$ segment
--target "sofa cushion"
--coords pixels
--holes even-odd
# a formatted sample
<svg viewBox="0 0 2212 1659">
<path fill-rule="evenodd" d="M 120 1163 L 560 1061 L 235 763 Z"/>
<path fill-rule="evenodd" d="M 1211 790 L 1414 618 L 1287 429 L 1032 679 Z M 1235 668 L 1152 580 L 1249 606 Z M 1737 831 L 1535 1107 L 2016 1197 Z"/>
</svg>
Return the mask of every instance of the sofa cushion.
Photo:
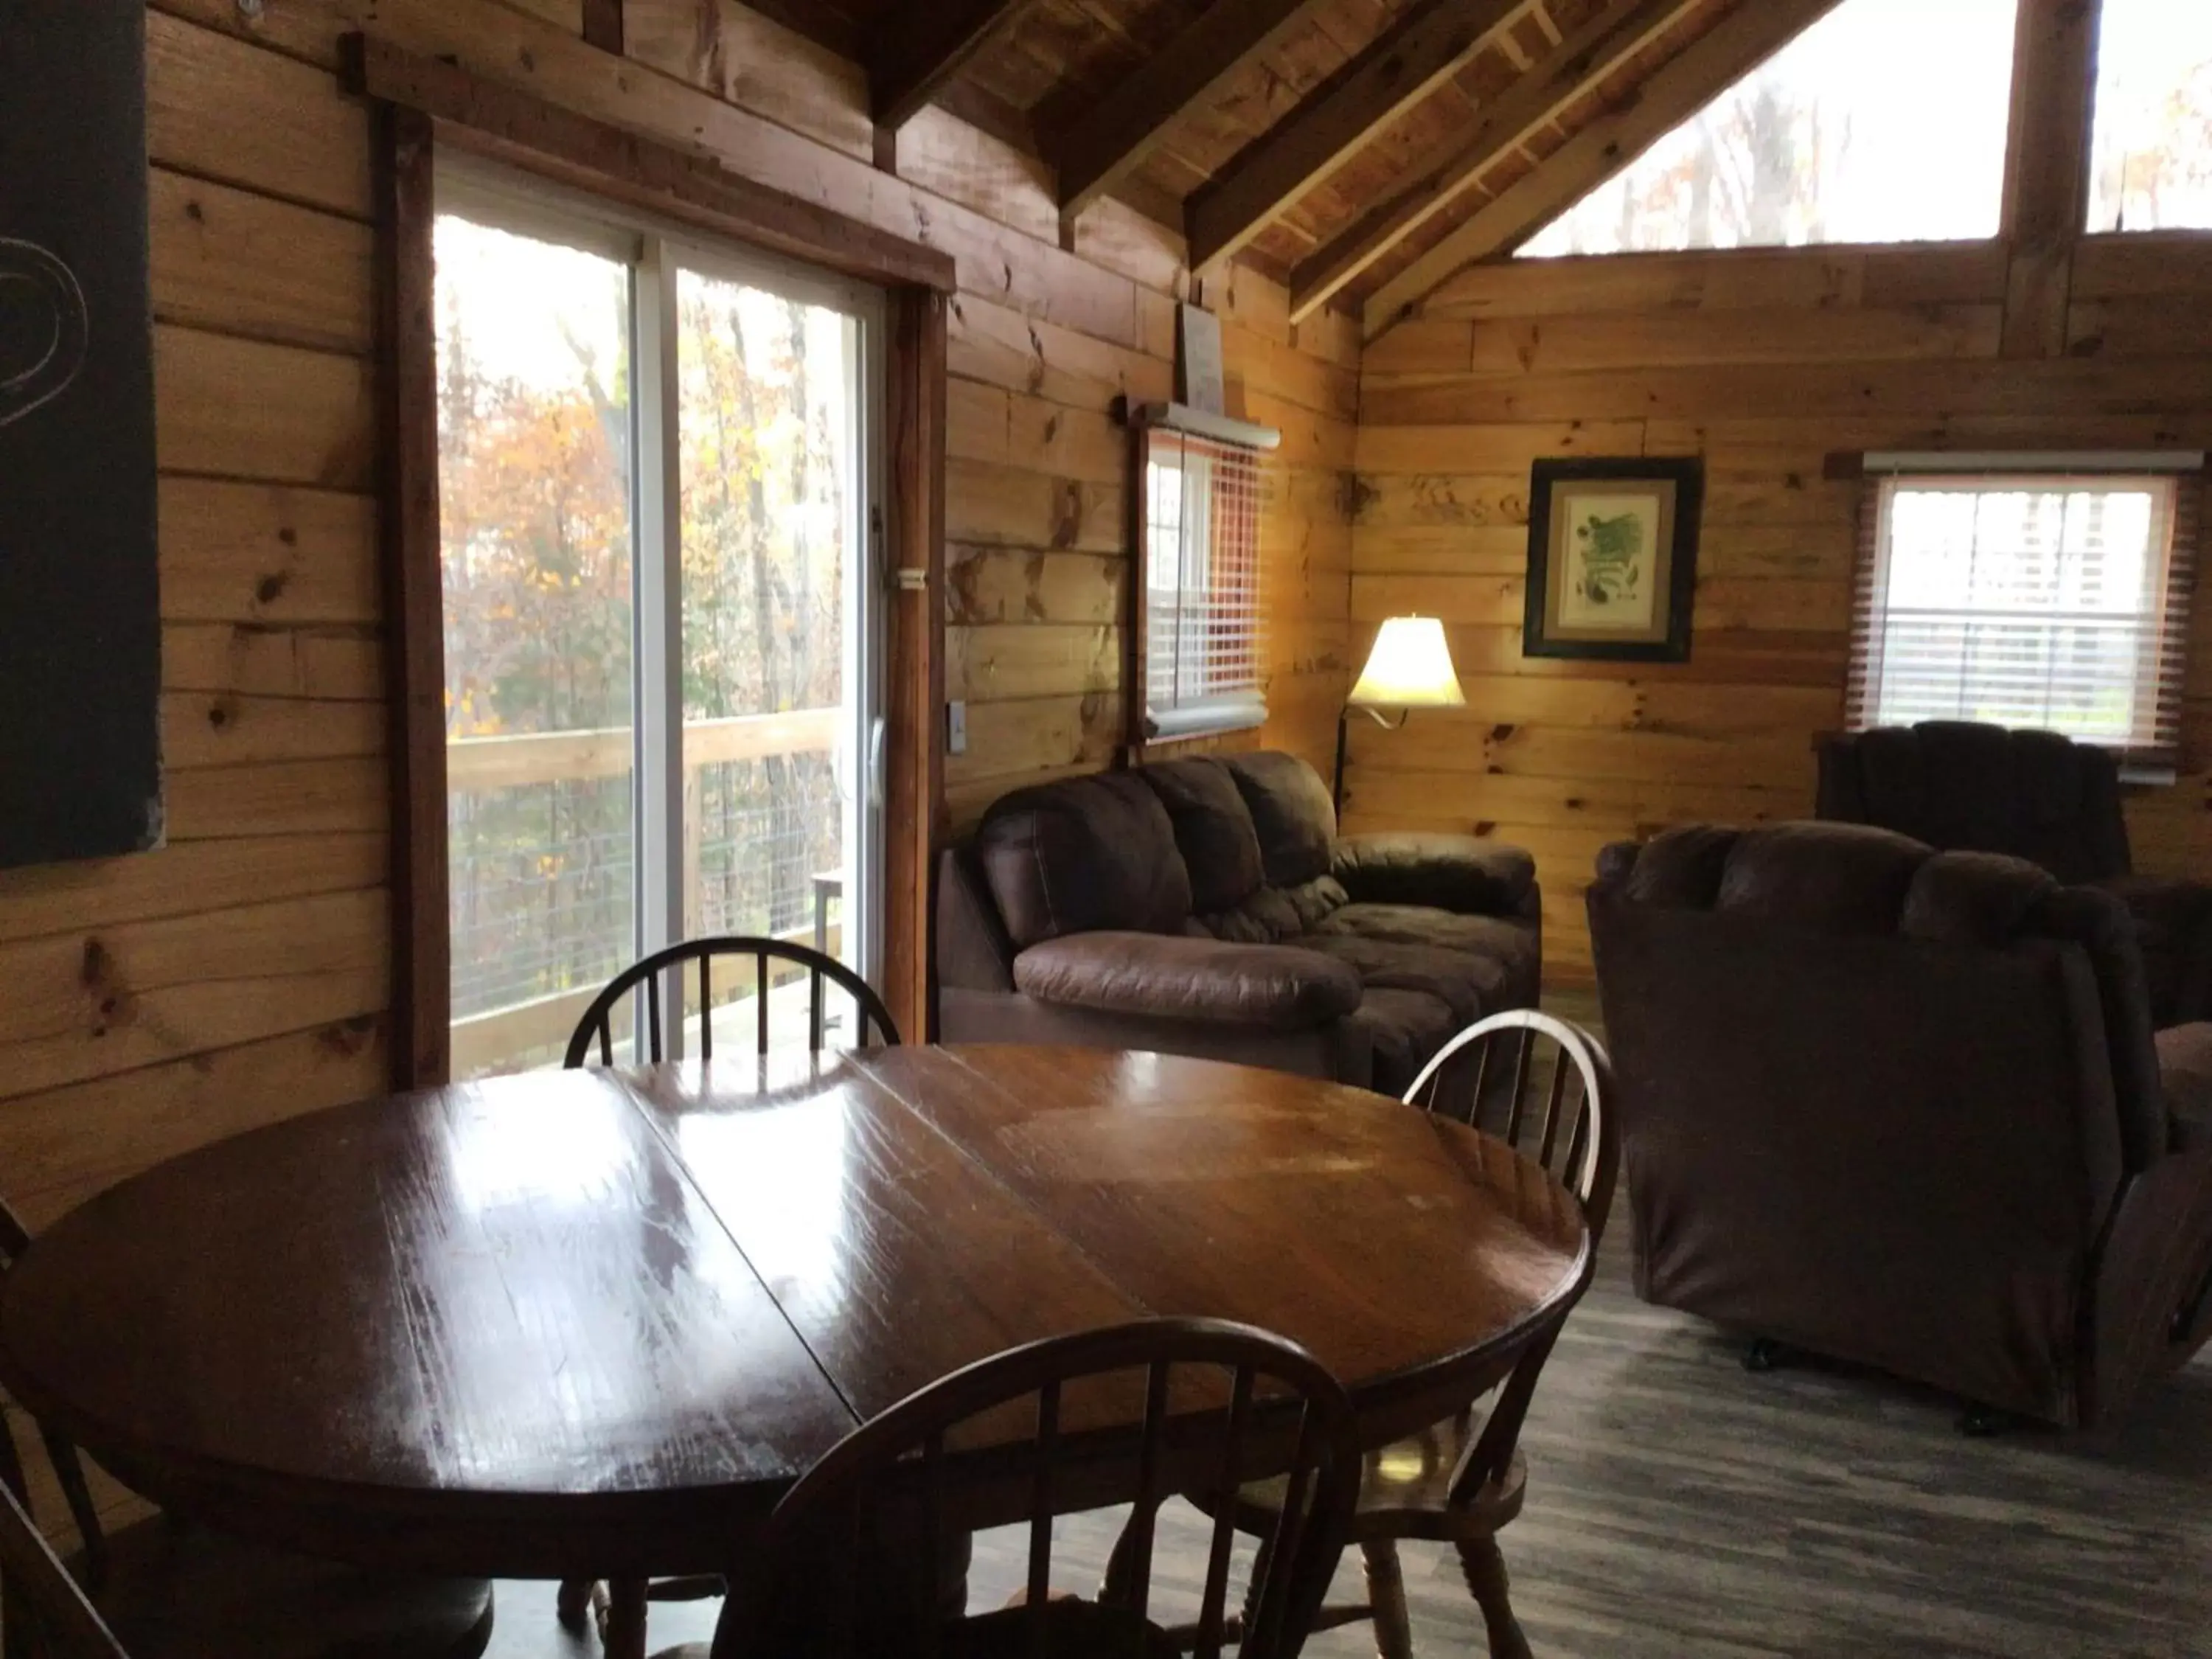
<svg viewBox="0 0 2212 1659">
<path fill-rule="evenodd" d="M 1378 1092 L 1401 1097 L 1429 1059 L 1458 1028 L 1449 1006 L 1443 1000 L 1421 990 L 1368 988 L 1349 1023 L 1368 1038 L 1371 1049 L 1371 1087 Z"/>
<path fill-rule="evenodd" d="M 1024 951 L 1014 962 L 1014 982 L 1022 994 L 1042 1001 L 1118 1013 L 1288 1030 L 1310 1028 L 1349 1015 L 1359 1006 L 1362 992 L 1358 978 L 1347 967 L 1315 951 L 1286 946 L 1224 944 L 1215 940 L 1103 930 L 1044 942 Z"/>
<path fill-rule="evenodd" d="M 1261 751 L 1225 757 L 1225 763 L 1243 793 L 1257 831 L 1267 883 L 1280 888 L 1295 888 L 1329 873 L 1336 828 L 1335 815 L 1328 788 L 1312 768 L 1293 755 L 1278 751 Z"/>
<path fill-rule="evenodd" d="M 1258 943 L 1297 942 L 1346 901 L 1344 890 L 1334 878 L 1326 876 L 1293 889 L 1261 886 L 1235 907 L 1195 918 L 1200 930 L 1222 939 Z"/>
<path fill-rule="evenodd" d="M 1101 774 L 1020 790 L 1001 799 L 988 811 L 975 838 L 977 854 L 1012 942 L 1018 950 L 1066 934 L 1108 928 L 1164 933 L 1181 932 L 1191 908 L 1189 880 L 1167 811 L 1155 791 L 1133 773 Z"/>
<path fill-rule="evenodd" d="M 1208 757 L 1146 765 L 1138 775 L 1153 789 L 1168 812 L 1176 844 L 1189 875 L 1192 909 L 1202 915 L 1232 909 L 1261 888 L 1263 877 L 1260 842 L 1250 811 L 1233 776 L 1220 761 Z"/>
<path fill-rule="evenodd" d="M 1349 893 L 1360 901 L 1426 905 L 1470 914 L 1507 915 L 1517 911 L 1535 879 L 1534 859 L 1527 850 L 1495 841 L 1468 836 L 1399 832 L 1344 837 L 1334 848 L 1334 872 Z"/>
<path fill-rule="evenodd" d="M 1356 971 L 1364 988 L 1423 991 L 1447 1005 L 1452 1015 L 1455 1030 L 1474 1022 L 1497 1006 L 1510 977 L 1509 965 L 1488 956 L 1436 947 L 1324 933 L 1310 936 L 1304 945 L 1343 963 Z"/>
<path fill-rule="evenodd" d="M 1432 948 L 1480 959 L 1496 965 L 1501 975 L 1487 1003 L 1486 1012 L 1505 1006 L 1533 1006 L 1536 1000 L 1540 968 L 1540 945 L 1532 923 L 1506 918 L 1466 915 L 1418 906 L 1351 903 L 1339 908 L 1315 931 L 1314 943 L 1333 937 L 1347 937 L 1370 942 Z"/>
</svg>

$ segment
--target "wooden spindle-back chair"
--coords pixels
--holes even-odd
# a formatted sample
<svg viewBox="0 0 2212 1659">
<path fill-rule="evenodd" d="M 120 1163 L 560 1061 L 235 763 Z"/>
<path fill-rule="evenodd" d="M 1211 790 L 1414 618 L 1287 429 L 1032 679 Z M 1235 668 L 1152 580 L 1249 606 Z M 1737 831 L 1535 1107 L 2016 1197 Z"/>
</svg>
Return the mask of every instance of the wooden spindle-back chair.
<svg viewBox="0 0 2212 1659">
<path fill-rule="evenodd" d="M 1289 1498 L 1264 1543 L 1240 1620 L 1228 1602 L 1232 1529 L 1225 1509 L 1211 1540 L 1197 1622 L 1188 1629 L 1196 1653 L 1214 1659 L 1241 1625 L 1243 1659 L 1274 1659 L 1297 1651 L 1341 1547 L 1359 1465 L 1352 1406 L 1341 1385 L 1304 1350 L 1253 1328 L 1207 1320 L 1156 1319 L 1036 1342 L 964 1368 L 895 1406 L 848 1436 L 798 1483 L 775 1512 L 754 1592 L 732 1597 L 713 1650 L 717 1656 L 769 1650 L 852 1659 L 870 1639 L 860 1628 L 866 1545 L 892 1540 L 902 1555 L 932 1564 L 986 1511 L 1026 1510 L 1026 1583 L 1018 1604 L 973 1618 L 918 1615 L 911 1659 L 1133 1659 L 1178 1651 L 1175 1638 L 1151 1619 L 1151 1518 L 1164 1497 L 1193 1478 L 1230 1492 L 1261 1467 L 1277 1468 Z M 1118 1598 L 1092 1602 L 1051 1594 L 1052 1522 L 1055 1514 L 1133 1501 L 1138 1518 L 1121 1553 L 1133 1566 Z M 1062 1408 L 1091 1382 L 1117 1377 L 1133 1405 L 1139 1375 L 1144 1412 L 1136 1444 L 1115 1435 L 1110 1451 Z M 963 1451 L 963 1431 L 989 1416 L 997 1434 L 1027 1406 L 1032 1434 Z M 1202 1401 L 1171 1403 L 1171 1382 L 1194 1374 L 1218 1385 Z M 802 1584 L 801 1626 L 793 1627 L 790 1589 Z"/>
<path fill-rule="evenodd" d="M 882 997 L 859 975 L 836 958 L 797 943 L 769 938 L 717 936 L 687 940 L 658 951 L 628 967 L 599 993 L 580 1018 L 565 1054 L 564 1065 L 573 1069 L 590 1064 L 595 1043 L 600 1066 L 614 1065 L 614 1014 L 624 999 L 641 992 L 646 1005 L 642 1029 L 648 1061 L 659 1064 L 665 1055 L 663 979 L 671 970 L 696 972 L 700 1012 L 700 1058 L 713 1058 L 714 963 L 749 959 L 753 971 L 757 1052 L 765 1055 L 770 1049 L 770 993 L 774 981 L 771 964 L 795 965 L 805 971 L 810 991 L 809 1048 L 817 1053 L 825 1046 L 825 994 L 831 986 L 852 998 L 856 1020 L 854 1047 L 867 1047 L 872 1026 L 881 1046 L 897 1046 L 902 1036 Z M 678 997 L 678 1020 L 686 997 Z"/>
<path fill-rule="evenodd" d="M 0 1628 L 4 1628 L 6 1659 L 129 1659 L 123 1647 L 40 1534 L 13 1489 L 0 1483 Z"/>
<path fill-rule="evenodd" d="M 616 1064 L 615 1015 L 626 999 L 641 996 L 646 1059 L 660 1064 L 667 1052 L 664 981 L 673 970 L 680 987 L 687 976 L 696 981 L 699 1014 L 699 1058 L 714 1058 L 715 964 L 724 961 L 750 968 L 754 997 L 757 1052 L 765 1056 L 771 1049 L 770 994 L 774 963 L 802 969 L 809 986 L 808 1049 L 817 1054 L 826 1046 L 827 993 L 831 987 L 850 997 L 855 1013 L 854 1046 L 868 1046 L 872 1030 L 878 1046 L 898 1046 L 902 1041 L 896 1022 L 878 994 L 852 969 L 825 953 L 791 941 L 763 937 L 714 936 L 679 942 L 631 964 L 601 989 L 580 1018 L 563 1056 L 567 1069 Z M 593 1620 L 604 1641 L 616 1613 L 607 1587 L 596 1580 L 563 1580 L 557 1592 L 556 1616 L 573 1630 Z M 725 1593 L 721 1576 L 696 1574 L 653 1581 L 641 1590 L 643 1601 L 680 1601 L 708 1599 Z M 689 990 L 673 999 L 680 1024 Z M 641 1594 L 631 1584 L 620 1588 L 633 1603 Z M 641 1619 L 642 1609 L 632 1606 L 623 1616 Z"/>
<path fill-rule="evenodd" d="M 1528 1646 L 1510 1607 L 1508 1578 L 1495 1537 L 1524 1505 L 1527 1473 L 1518 1439 L 1541 1373 L 1568 1312 L 1587 1286 L 1587 1275 L 1569 1304 L 1526 1350 L 1481 1413 L 1475 1403 L 1422 1433 L 1367 1455 L 1349 1537 L 1361 1550 L 1369 1596 L 1366 1603 L 1324 1608 L 1316 1620 L 1318 1630 L 1371 1619 L 1381 1659 L 1410 1659 L 1413 1649 L 1396 1542 L 1407 1537 L 1452 1544 L 1483 1617 L 1493 1659 L 1527 1659 Z M 1534 1011 L 1510 1011 L 1480 1021 L 1455 1037 L 1431 1060 L 1402 1097 L 1407 1103 L 1455 1118 L 1510 1145 L 1550 1172 L 1582 1206 L 1593 1262 L 1612 1202 L 1620 1158 L 1611 1064 L 1601 1042 L 1577 1025 Z M 1274 1523 L 1285 1498 L 1278 1482 L 1247 1486 L 1234 1505 L 1237 1528 L 1263 1536 Z"/>
</svg>

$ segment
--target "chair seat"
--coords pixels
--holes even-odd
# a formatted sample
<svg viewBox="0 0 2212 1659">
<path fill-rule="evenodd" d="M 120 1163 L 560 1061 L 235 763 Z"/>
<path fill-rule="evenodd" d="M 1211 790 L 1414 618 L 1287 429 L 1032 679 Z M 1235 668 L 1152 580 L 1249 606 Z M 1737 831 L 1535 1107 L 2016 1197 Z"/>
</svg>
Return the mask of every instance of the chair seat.
<svg viewBox="0 0 2212 1659">
<path fill-rule="evenodd" d="M 1129 1610 L 1072 1598 L 1056 1598 L 1048 1605 L 1043 1651 L 1054 1659 L 1182 1659 L 1182 1650 L 1168 1632 Z M 945 1626 L 937 1649 L 941 1659 L 1027 1659 L 1030 1652 L 1030 1624 L 1026 1607 L 1012 1606 Z M 710 1644 L 693 1644 L 662 1650 L 654 1659 L 709 1659 Z"/>
<path fill-rule="evenodd" d="M 1480 1413 L 1450 1419 L 1365 1455 L 1350 1543 L 1401 1539 L 1455 1541 L 1492 1536 L 1517 1516 L 1526 1499 L 1526 1461 L 1516 1449 L 1503 1480 L 1488 1485 L 1469 1502 L 1454 1506 L 1449 1500 L 1453 1474 L 1480 1432 L 1486 1419 Z M 1249 1484 L 1240 1490 L 1235 1524 L 1240 1531 L 1262 1534 L 1271 1528 L 1284 1501 L 1285 1481 L 1276 1479 Z"/>
<path fill-rule="evenodd" d="M 134 1659 L 228 1654 L 264 1659 L 475 1659 L 489 1643 L 493 1617 L 492 1585 L 484 1579 L 434 1579 L 368 1573 L 343 1565 L 277 1552 L 156 1517 L 119 1530 L 106 1540 L 106 1571 L 93 1600 Z M 84 1583 L 82 1563 L 73 1559 L 70 1570 Z"/>
</svg>

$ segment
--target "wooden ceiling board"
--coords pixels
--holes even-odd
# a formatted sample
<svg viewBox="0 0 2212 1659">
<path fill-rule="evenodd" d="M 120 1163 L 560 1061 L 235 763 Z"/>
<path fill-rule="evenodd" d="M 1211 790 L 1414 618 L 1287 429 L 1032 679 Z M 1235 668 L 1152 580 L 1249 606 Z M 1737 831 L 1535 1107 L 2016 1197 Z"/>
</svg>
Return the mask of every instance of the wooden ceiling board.
<svg viewBox="0 0 2212 1659">
<path fill-rule="evenodd" d="M 1572 135 L 1601 117 L 1634 100 L 1650 74 L 1689 48 L 1739 6 L 1761 4 L 1764 0 L 1715 0 L 1689 15 L 1662 40 L 1632 56 L 1562 112 L 1556 123 L 1531 135 L 1521 155 L 1509 155 L 1483 171 L 1478 188 L 1470 188 L 1347 286 L 1344 294 L 1358 304 L 1364 301 L 1534 168 L 1534 164 L 1563 147 Z"/>
</svg>

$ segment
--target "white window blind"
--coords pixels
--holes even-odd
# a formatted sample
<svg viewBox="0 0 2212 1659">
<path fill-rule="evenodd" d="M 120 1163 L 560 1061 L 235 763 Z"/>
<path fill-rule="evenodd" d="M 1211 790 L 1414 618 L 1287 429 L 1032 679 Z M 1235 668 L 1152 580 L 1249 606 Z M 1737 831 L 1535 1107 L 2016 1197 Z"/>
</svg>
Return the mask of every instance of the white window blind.
<svg viewBox="0 0 2212 1659">
<path fill-rule="evenodd" d="M 2138 765 L 2171 765 L 2179 746 L 2189 602 L 2201 478 L 2191 474 L 1905 474 L 1872 478 L 1863 517 L 1848 714 L 1853 730 L 1948 718 L 2046 729 L 2110 747 Z"/>
<path fill-rule="evenodd" d="M 1147 433 L 1144 491 L 1146 581 L 1142 646 L 1148 738 L 1165 740 L 1250 728 L 1266 720 L 1257 582 L 1260 483 L 1257 454 L 1249 448 L 1160 427 Z"/>
</svg>

